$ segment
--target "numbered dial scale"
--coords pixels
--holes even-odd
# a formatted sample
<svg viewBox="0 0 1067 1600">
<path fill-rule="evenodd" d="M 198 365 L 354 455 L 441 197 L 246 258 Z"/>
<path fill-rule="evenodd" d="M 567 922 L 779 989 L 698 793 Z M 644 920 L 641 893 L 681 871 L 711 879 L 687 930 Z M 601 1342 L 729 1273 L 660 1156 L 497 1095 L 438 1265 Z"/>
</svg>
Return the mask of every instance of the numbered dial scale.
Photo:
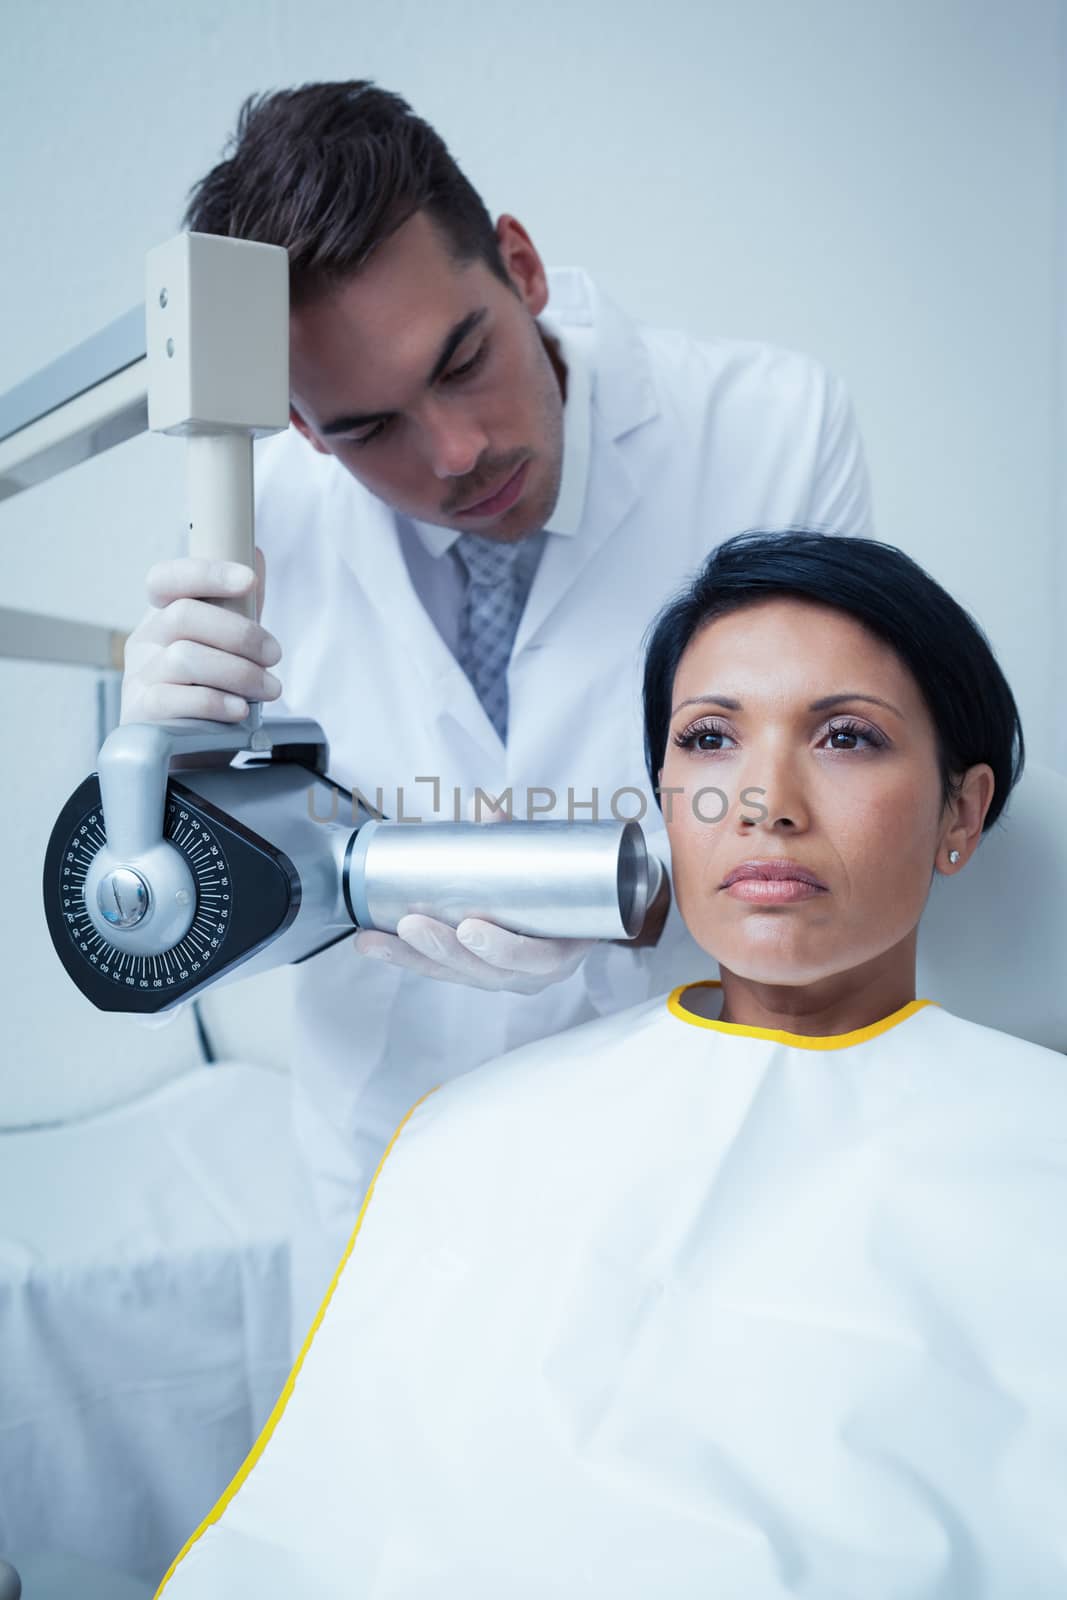
<svg viewBox="0 0 1067 1600">
<path fill-rule="evenodd" d="M 113 1011 L 152 1012 L 164 1009 L 246 959 L 284 929 L 296 915 L 300 899 L 299 878 L 289 858 L 175 780 L 167 783 L 163 837 L 183 854 L 192 875 L 195 899 L 190 926 L 172 947 L 143 955 L 123 948 L 121 933 L 111 942 L 96 926 L 86 907 L 85 883 L 91 864 L 107 840 L 96 774 L 76 789 L 59 816 L 49 841 L 44 870 L 44 895 L 47 923 L 56 951 L 73 980 L 98 1008 Z M 140 897 L 145 892 L 141 878 L 128 874 L 130 892 Z"/>
</svg>

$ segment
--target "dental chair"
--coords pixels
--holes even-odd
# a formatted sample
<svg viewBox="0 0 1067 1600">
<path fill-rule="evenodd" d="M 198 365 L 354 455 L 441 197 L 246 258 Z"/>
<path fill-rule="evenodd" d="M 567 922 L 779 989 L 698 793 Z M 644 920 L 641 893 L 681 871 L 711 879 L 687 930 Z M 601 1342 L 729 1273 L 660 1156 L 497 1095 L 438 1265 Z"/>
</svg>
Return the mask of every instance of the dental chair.
<svg viewBox="0 0 1067 1600">
<path fill-rule="evenodd" d="M 232 1476 L 268 1417 L 290 1368 L 289 1259 L 295 1188 L 288 1075 L 245 1061 L 200 1065 L 136 1100 L 77 1122 L 0 1133 L 0 1553 L 18 1568 L 26 1600 L 148 1600 L 174 1554 Z M 0 1600 L 9 1598 L 0 1565 Z"/>
<path fill-rule="evenodd" d="M 936 877 L 919 929 L 917 993 L 968 1019 L 1067 1054 L 1067 776 L 1029 760 L 1002 817 L 983 840 L 968 866 L 954 877 Z"/>
</svg>

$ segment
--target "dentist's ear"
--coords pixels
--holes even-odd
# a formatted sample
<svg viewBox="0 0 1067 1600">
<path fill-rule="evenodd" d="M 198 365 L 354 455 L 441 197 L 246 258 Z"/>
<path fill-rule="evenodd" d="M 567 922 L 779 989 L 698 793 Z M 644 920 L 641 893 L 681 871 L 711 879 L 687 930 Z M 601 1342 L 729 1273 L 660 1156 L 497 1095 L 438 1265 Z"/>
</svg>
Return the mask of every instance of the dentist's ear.
<svg viewBox="0 0 1067 1600">
<path fill-rule="evenodd" d="M 495 231 L 500 256 L 512 287 L 533 317 L 538 316 L 548 303 L 549 295 L 547 273 L 542 260 L 528 232 L 511 214 L 502 214 L 496 222 Z"/>
</svg>

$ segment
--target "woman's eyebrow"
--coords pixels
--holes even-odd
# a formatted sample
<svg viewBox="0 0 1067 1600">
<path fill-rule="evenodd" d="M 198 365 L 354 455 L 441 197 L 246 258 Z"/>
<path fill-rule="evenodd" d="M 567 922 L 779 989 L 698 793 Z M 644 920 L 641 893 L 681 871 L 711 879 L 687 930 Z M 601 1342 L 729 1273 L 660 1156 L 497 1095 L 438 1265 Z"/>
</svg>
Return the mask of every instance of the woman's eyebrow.
<svg viewBox="0 0 1067 1600">
<path fill-rule="evenodd" d="M 904 715 L 896 706 L 880 697 L 859 692 L 851 692 L 838 693 L 822 697 L 810 703 L 808 710 L 813 712 L 825 710 L 845 702 L 863 701 L 879 705 L 887 709 L 904 721 Z M 673 708 L 672 716 L 685 707 L 696 705 L 716 705 L 728 710 L 739 711 L 743 709 L 742 702 L 733 697 L 709 694 L 704 696 L 686 698 Z"/>
</svg>

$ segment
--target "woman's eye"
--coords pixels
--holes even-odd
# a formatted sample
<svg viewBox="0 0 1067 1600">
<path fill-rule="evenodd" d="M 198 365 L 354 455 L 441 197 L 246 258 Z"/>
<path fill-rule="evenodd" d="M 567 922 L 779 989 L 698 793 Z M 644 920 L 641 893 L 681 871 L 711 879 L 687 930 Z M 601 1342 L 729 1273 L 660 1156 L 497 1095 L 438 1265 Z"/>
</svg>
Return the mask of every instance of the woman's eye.
<svg viewBox="0 0 1067 1600">
<path fill-rule="evenodd" d="M 886 742 L 872 730 L 855 723 L 837 724 L 829 729 L 825 737 L 830 741 L 841 739 L 852 742 L 841 744 L 831 744 L 830 748 L 844 753 L 860 748 L 854 741 L 861 740 L 870 748 L 879 748 Z"/>
<path fill-rule="evenodd" d="M 732 739 L 724 730 L 713 727 L 696 727 L 687 730 L 676 737 L 675 743 L 679 748 L 696 750 L 703 753 L 717 753 L 724 748 L 722 741 Z"/>
<path fill-rule="evenodd" d="M 832 752 L 847 753 L 884 746 L 886 741 L 872 729 L 855 722 L 835 724 L 823 735 L 823 742 Z M 674 742 L 677 748 L 707 754 L 722 753 L 737 742 L 724 728 L 712 726 L 696 726 L 688 729 L 675 737 Z"/>
</svg>

